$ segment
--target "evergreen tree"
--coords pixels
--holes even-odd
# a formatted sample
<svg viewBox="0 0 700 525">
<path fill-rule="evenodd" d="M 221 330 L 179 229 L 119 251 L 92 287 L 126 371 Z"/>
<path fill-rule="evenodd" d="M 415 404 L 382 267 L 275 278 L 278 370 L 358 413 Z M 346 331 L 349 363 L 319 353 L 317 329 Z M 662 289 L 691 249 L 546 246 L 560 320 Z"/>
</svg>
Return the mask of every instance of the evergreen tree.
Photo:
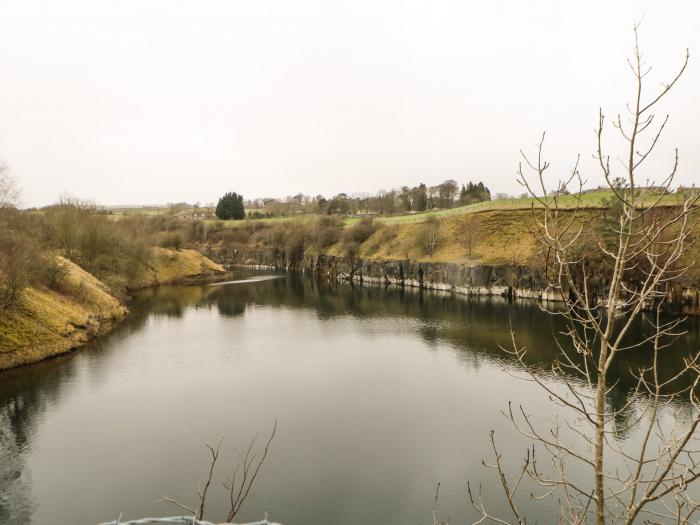
<svg viewBox="0 0 700 525">
<path fill-rule="evenodd" d="M 467 204 L 486 201 L 491 201 L 491 196 L 490 191 L 482 182 L 474 183 L 469 181 L 465 187 L 463 184 L 460 194 L 460 200 L 463 204 Z"/>
<path fill-rule="evenodd" d="M 242 220 L 245 216 L 245 209 L 243 201 L 243 196 L 233 192 L 227 193 L 219 199 L 215 212 L 216 216 L 220 219 L 225 220 L 233 219 L 236 220 Z"/>
</svg>

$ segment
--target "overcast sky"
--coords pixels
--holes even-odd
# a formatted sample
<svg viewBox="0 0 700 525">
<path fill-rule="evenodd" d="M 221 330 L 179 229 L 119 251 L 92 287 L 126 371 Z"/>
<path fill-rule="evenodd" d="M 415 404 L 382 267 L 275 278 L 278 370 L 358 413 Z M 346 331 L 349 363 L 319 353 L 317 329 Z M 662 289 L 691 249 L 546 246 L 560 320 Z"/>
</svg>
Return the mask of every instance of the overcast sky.
<svg viewBox="0 0 700 525">
<path fill-rule="evenodd" d="M 544 129 L 548 134 L 548 153 L 555 169 L 564 174 L 577 153 L 582 153 L 584 175 L 596 186 L 601 180 L 591 159 L 598 106 L 614 116 L 632 96 L 633 80 L 624 61 L 631 51 L 633 21 L 643 16 L 642 44 L 654 69 L 649 78 L 649 93 L 676 72 L 687 46 L 691 49 L 690 69 L 660 111 L 672 113 L 669 128 L 648 174 L 665 174 L 675 145 L 681 154 L 679 183 L 700 183 L 700 62 L 691 55 L 700 49 L 700 1 L 680 1 L 418 1 L 248 0 L 198 1 L 0 0 L 0 155 L 22 187 L 24 206 L 47 205 L 64 193 L 109 204 L 215 201 L 224 191 L 238 191 L 248 197 L 367 192 L 423 182 L 431 186 L 451 177 L 459 182 L 482 180 L 495 192 L 522 193 L 514 180 L 520 148 L 529 148 Z"/>
</svg>

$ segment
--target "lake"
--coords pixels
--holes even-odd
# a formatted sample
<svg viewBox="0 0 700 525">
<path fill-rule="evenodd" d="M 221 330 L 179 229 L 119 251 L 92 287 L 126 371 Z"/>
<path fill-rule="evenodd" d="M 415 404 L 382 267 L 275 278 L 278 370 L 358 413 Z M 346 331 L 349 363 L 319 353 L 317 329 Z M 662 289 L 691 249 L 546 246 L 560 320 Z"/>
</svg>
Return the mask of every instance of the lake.
<svg viewBox="0 0 700 525">
<path fill-rule="evenodd" d="M 0 374 L 0 523 L 48 525 L 93 524 L 111 520 L 183 514 L 175 506 L 155 501 L 165 495 L 196 506 L 196 484 L 207 476 L 209 457 L 205 444 L 222 442 L 219 470 L 210 490 L 207 519 L 224 521 L 228 498 L 221 484 L 237 463 L 236 449 L 244 449 L 256 433 L 263 442 L 277 419 L 279 428 L 252 494 L 236 521 L 252 521 L 265 515 L 286 525 L 317 524 L 429 524 L 436 485 L 440 481 L 439 515 L 453 523 L 470 523 L 475 516 L 466 496 L 467 481 L 483 485 L 484 498 L 498 512 L 505 511 L 497 478 L 481 464 L 491 458 L 489 432 L 494 429 L 505 460 L 516 466 L 529 443 L 515 432 L 501 413 L 510 401 L 523 404 L 537 421 L 545 421 L 560 410 L 548 402 L 538 387 L 519 378 L 520 366 L 497 347 L 508 344 L 511 323 L 520 343 L 528 345 L 532 363 L 548 364 L 554 355 L 552 320 L 532 302 L 509 303 L 501 298 L 473 299 L 407 289 L 332 285 L 296 275 L 273 276 L 254 271 L 237 273 L 238 282 L 213 286 L 165 287 L 140 292 L 130 305 L 131 315 L 111 333 L 67 356 Z M 550 523 L 557 510 L 555 501 L 529 504 L 531 522 Z M 684 349 L 698 349 L 700 324 L 693 318 L 678 345 Z M 609 401 L 624 404 L 630 386 L 620 371 L 621 382 Z M 620 440 L 634 446 L 635 435 L 621 435 Z M 679 358 L 671 356 L 667 367 L 672 370 Z"/>
</svg>

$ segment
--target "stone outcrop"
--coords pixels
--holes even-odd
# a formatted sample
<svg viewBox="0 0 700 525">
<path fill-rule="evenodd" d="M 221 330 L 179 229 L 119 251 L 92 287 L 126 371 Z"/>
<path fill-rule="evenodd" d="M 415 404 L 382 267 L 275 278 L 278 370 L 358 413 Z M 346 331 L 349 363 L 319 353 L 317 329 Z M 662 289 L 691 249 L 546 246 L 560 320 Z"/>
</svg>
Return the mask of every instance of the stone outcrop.
<svg viewBox="0 0 700 525">
<path fill-rule="evenodd" d="M 282 252 L 276 253 L 269 249 L 243 245 L 237 245 L 232 247 L 203 247 L 202 253 L 225 267 L 243 267 L 272 270 L 299 271 L 333 281 L 347 281 L 356 283 L 415 287 L 431 290 L 437 290 L 466 295 L 497 295 L 512 298 L 524 298 L 548 301 L 557 301 L 561 298 L 548 287 L 542 267 L 504 264 L 499 265 L 428 262 L 405 260 L 379 260 L 332 256 L 323 254 L 306 255 L 301 258 L 291 258 Z M 696 283 L 679 283 L 670 291 L 668 301 L 670 310 L 688 315 L 700 315 L 700 291 Z M 598 275 L 596 293 L 603 294 L 607 292 L 605 275 Z"/>
</svg>

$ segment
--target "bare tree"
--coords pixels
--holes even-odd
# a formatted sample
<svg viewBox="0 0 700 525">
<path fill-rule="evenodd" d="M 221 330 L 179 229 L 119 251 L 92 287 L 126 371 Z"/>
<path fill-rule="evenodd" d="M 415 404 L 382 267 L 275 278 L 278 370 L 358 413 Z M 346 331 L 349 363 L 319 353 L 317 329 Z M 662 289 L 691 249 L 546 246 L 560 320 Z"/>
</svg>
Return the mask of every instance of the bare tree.
<svg viewBox="0 0 700 525">
<path fill-rule="evenodd" d="M 432 257 L 444 242 L 445 238 L 440 230 L 440 222 L 433 216 L 429 216 L 424 222 L 417 238 L 419 243 L 427 254 Z"/>
<path fill-rule="evenodd" d="M 480 221 L 476 214 L 467 214 L 460 220 L 458 228 L 458 237 L 462 242 L 467 251 L 467 256 L 472 257 L 472 251 L 476 234 L 478 230 Z"/>
<path fill-rule="evenodd" d="M 35 233 L 26 219 L 24 214 L 17 209 L 19 202 L 19 192 L 15 180 L 11 175 L 7 166 L 0 160 L 0 315 L 4 314 L 6 310 L 19 304 L 24 291 L 43 269 L 40 264 L 44 262 Z"/>
<path fill-rule="evenodd" d="M 441 485 L 438 481 L 432 507 L 432 525 L 449 525 L 449 519 L 445 522 L 441 521 L 438 516 L 439 490 Z"/>
<path fill-rule="evenodd" d="M 262 466 L 268 455 L 270 446 L 276 434 L 277 428 L 277 419 L 270 434 L 261 452 L 256 451 L 257 435 L 252 438 L 244 454 L 236 452 L 240 460 L 236 465 L 232 473 L 231 480 L 222 484 L 229 496 L 229 509 L 226 516 L 226 523 L 231 523 L 240 510 L 250 494 Z M 175 499 L 164 496 L 158 501 L 171 503 L 190 513 L 199 521 L 205 517 L 205 507 L 209 489 L 213 479 L 220 453 L 223 437 L 215 448 L 210 445 L 206 445 L 211 457 L 206 481 L 200 484 L 198 490 L 199 505 L 195 508 L 182 503 Z"/>
<path fill-rule="evenodd" d="M 492 434 L 495 461 L 490 465 L 500 476 L 511 519 L 488 512 L 479 492 L 468 491 L 481 522 L 526 523 L 526 516 L 517 504 L 522 486 L 530 483 L 536 487 L 533 498 L 558 497 L 560 504 L 559 523 L 632 523 L 636 521 L 688 524 L 700 505 L 692 499 L 687 488 L 700 476 L 700 459 L 695 432 L 700 422 L 700 401 L 697 388 L 700 381 L 700 359 L 697 351 L 685 359 L 680 369 L 670 373 L 659 366 L 660 355 L 679 349 L 675 343 L 682 332 L 682 318 L 665 319 L 661 314 L 671 284 L 688 270 L 684 258 L 689 246 L 698 196 L 695 192 L 673 206 L 666 206 L 678 165 L 677 150 L 670 171 L 659 180 L 640 183 L 640 168 L 653 152 L 668 121 L 668 115 L 658 123 L 652 111 L 678 81 L 688 65 L 689 52 L 674 78 L 650 96 L 642 89 L 649 71 L 638 44 L 638 25 L 634 25 L 634 54 L 629 64 L 637 86 L 626 123 L 619 114 L 613 124 L 627 143 L 621 176 L 612 166 L 604 147 L 604 115 L 599 111 L 596 159 L 619 210 L 614 222 L 607 221 L 600 236 L 593 234 L 579 212 L 583 185 L 577 160 L 570 174 L 551 192 L 547 192 L 546 173 L 550 165 L 543 157 L 544 134 L 536 147 L 536 159 L 523 154 L 524 165 L 534 173 L 533 180 L 524 174 L 522 162 L 518 178 L 536 202 L 532 212 L 539 238 L 546 248 L 548 285 L 563 303 L 564 308 L 541 307 L 561 319 L 563 328 L 555 337 L 559 353 L 547 379 L 524 361 L 528 348 L 518 346 L 514 333 L 508 350 L 520 363 L 526 379 L 539 385 L 550 399 L 565 410 L 566 418 L 543 427 L 521 406 L 509 406 L 505 416 L 531 441 L 520 469 L 510 476 Z M 616 386 L 612 373 L 624 353 L 649 353 L 649 364 L 631 371 L 635 386 L 623 407 L 614 407 L 609 399 Z M 608 282 L 603 293 L 597 292 L 594 284 L 601 269 L 591 261 L 594 251 L 604 256 Z M 565 210 L 559 201 L 571 186 L 578 184 L 577 205 L 574 210 Z M 640 442 L 624 446 L 615 438 L 622 432 L 634 432 Z M 632 328 L 641 321 L 647 329 L 635 340 Z M 572 475 L 571 464 L 587 473 L 582 480 Z M 589 233 L 594 243 L 592 251 L 585 243 Z"/>
<path fill-rule="evenodd" d="M 0 161 L 0 208 L 12 207 L 18 205 L 19 195 L 19 191 L 17 187 L 15 179 L 12 177 L 6 164 Z"/>
</svg>

